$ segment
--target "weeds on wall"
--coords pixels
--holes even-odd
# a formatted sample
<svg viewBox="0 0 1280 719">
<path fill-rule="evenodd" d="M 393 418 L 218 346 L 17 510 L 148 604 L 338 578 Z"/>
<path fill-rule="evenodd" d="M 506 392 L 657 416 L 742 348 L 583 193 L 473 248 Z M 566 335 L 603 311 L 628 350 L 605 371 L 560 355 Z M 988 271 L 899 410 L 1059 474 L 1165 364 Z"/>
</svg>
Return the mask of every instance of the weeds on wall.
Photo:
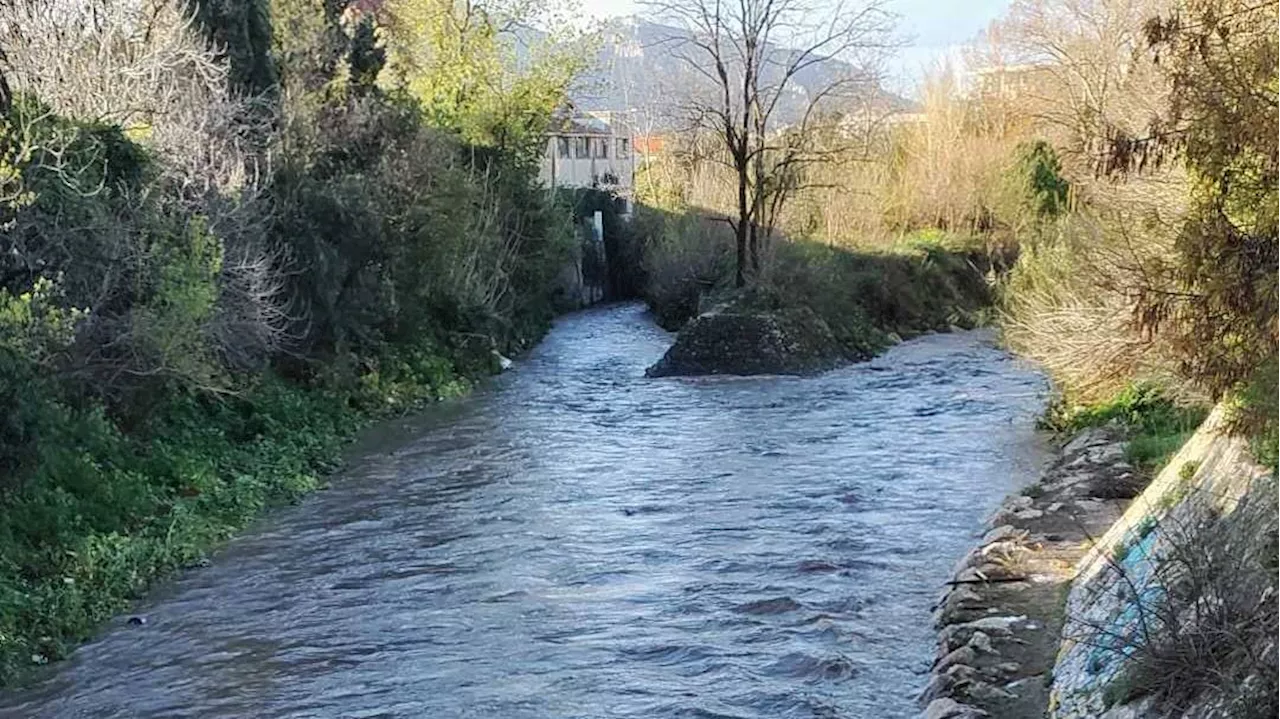
<svg viewBox="0 0 1280 719">
<path fill-rule="evenodd" d="M 1275 476 L 1257 481 L 1239 499 L 1206 496 L 1195 488 L 1140 525 L 1108 559 L 1107 571 L 1113 574 L 1110 591 L 1116 611 L 1105 619 L 1092 612 L 1070 618 L 1075 628 L 1067 638 L 1084 642 L 1090 654 L 1086 670 L 1107 676 L 1102 698 L 1108 706 L 1142 700 L 1153 702 L 1162 713 L 1177 714 L 1194 709 L 1212 715 L 1263 719 L 1277 714 L 1277 616 L 1274 609 L 1277 593 L 1277 528 Z"/>
</svg>

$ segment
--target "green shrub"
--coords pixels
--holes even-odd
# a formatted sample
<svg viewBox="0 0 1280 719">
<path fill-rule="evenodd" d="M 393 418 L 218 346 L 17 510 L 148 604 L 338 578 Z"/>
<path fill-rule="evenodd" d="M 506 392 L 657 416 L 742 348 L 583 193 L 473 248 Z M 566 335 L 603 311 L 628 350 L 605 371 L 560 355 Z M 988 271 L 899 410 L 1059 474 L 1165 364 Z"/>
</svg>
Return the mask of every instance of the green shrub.
<svg viewBox="0 0 1280 719">
<path fill-rule="evenodd" d="M 642 270 L 646 280 L 644 296 L 659 325 L 670 330 L 676 330 L 700 311 L 701 296 L 718 288 L 727 287 L 733 266 L 733 237 L 727 225 L 714 219 L 691 213 L 669 213 L 646 207 L 641 207 L 636 210 L 637 222 L 643 222 L 649 233 L 644 245 Z"/>
<path fill-rule="evenodd" d="M 11 684 L 30 667 L 61 657 L 166 572 L 196 562 L 267 507 L 294 500 L 317 485 L 345 440 L 372 419 L 460 394 L 495 369 L 494 350 L 513 352 L 528 346 L 546 330 L 554 311 L 551 280 L 573 256 L 572 217 L 536 183 L 536 167 L 522 148 L 466 146 L 454 132 L 428 126 L 424 107 L 404 93 L 376 86 L 380 57 L 367 22 L 350 38 L 337 14 L 303 0 L 280 4 L 305 22 L 277 25 L 295 43 L 274 62 L 262 54 L 267 23 L 262 2 L 248 11 L 202 12 L 200 20 L 216 38 L 221 24 L 252 16 L 251 38 L 228 38 L 236 84 L 258 89 L 279 75 L 294 84 L 279 95 L 279 122 L 243 128 L 245 145 L 277 150 L 273 175 L 260 184 L 224 191 L 215 177 L 174 172 L 175 160 L 134 141 L 117 126 L 63 116 L 21 95 L 0 122 L 0 339 L 0 592 L 0 685 Z M 246 362 L 238 342 L 264 328 L 276 337 L 253 348 L 258 361 Z M 260 214 L 216 214 L 207 208 L 243 207 L 256 192 Z M 538 127 L 538 116 L 523 115 L 510 121 Z"/>
<path fill-rule="evenodd" d="M 864 359 L 877 353 L 888 344 L 887 333 L 908 337 L 931 331 L 945 331 L 954 325 L 972 327 L 974 314 L 989 302 L 989 293 L 982 274 L 968 257 L 928 244 L 915 245 L 901 251 L 874 253 L 860 253 L 813 243 L 787 243 L 779 246 L 769 281 L 785 302 L 806 305 L 826 321 L 852 357 Z"/>
<path fill-rule="evenodd" d="M 1067 211 L 1070 188 L 1069 182 L 1064 178 L 1061 163 L 1053 146 L 1041 139 L 1018 146 L 1018 163 L 1015 175 L 1024 183 L 1020 193 L 1034 215 L 1042 220 L 1052 219 Z"/>
<path fill-rule="evenodd" d="M 1074 406 L 1062 400 L 1051 406 L 1042 421 L 1043 427 L 1062 434 L 1071 434 L 1089 427 L 1098 427 L 1114 424 L 1128 435 L 1126 458 L 1134 465 L 1149 471 L 1156 470 L 1186 442 L 1207 416 L 1208 411 L 1204 406 L 1180 404 L 1170 397 L 1157 385 L 1148 383 L 1130 385 L 1107 401 Z"/>
<path fill-rule="evenodd" d="M 127 607 L 160 574 L 196 563 L 267 507 L 294 500 L 318 485 L 320 473 L 335 466 L 341 444 L 371 419 L 465 391 L 470 381 L 458 375 L 440 348 L 421 346 L 388 359 L 385 373 L 369 372 L 351 392 L 303 388 L 267 375 L 236 395 L 221 398 L 191 393 L 172 394 L 156 405 L 146 422 L 125 433 L 99 406 L 76 409 L 56 399 L 58 388 L 22 370 L 23 362 L 0 349 L 6 372 L 0 375 L 0 395 L 17 398 L 20 411 L 7 418 L 26 434 L 13 438 L 7 424 L 0 459 L 9 459 L 0 505 L 0 682 L 9 685 L 33 665 L 63 657 L 104 620 Z M 30 462 L 14 462 L 14 439 L 30 452 Z"/>
</svg>

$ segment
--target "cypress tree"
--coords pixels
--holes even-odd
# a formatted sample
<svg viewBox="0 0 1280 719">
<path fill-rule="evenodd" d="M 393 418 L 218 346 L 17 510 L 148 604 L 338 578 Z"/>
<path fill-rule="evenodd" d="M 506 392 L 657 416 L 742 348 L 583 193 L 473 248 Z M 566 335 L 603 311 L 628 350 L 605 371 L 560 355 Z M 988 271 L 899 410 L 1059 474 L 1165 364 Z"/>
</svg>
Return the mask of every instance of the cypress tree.
<svg viewBox="0 0 1280 719">
<path fill-rule="evenodd" d="M 271 53 L 272 33 L 269 0 L 190 0 L 191 9 L 197 22 L 209 40 L 221 49 L 229 64 L 232 85 L 238 91 L 252 95 L 256 95 L 273 92 L 278 80 L 278 73 Z"/>
</svg>

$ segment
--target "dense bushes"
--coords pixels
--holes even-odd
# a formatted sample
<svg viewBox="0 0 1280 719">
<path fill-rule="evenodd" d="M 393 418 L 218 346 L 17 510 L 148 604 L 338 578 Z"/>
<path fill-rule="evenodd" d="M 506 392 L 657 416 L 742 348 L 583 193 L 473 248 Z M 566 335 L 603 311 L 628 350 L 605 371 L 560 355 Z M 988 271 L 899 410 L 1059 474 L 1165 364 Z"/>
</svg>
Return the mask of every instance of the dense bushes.
<svg viewBox="0 0 1280 719">
<path fill-rule="evenodd" d="M 1277 263 L 1280 259 L 1280 228 L 1278 224 L 1280 165 L 1277 143 L 1277 64 L 1280 48 L 1274 29 L 1279 12 L 1276 5 L 1229 1 L 1185 0 L 1164 17 L 1149 19 L 1144 28 L 1153 53 L 1159 56 L 1170 87 L 1170 102 L 1144 141 L 1113 131 L 1109 164 L 1127 170 L 1141 170 L 1147 156 L 1172 153 L 1191 176 L 1188 213 L 1177 222 L 1172 262 L 1152 268 L 1163 273 L 1164 285 L 1141 286 L 1138 293 L 1138 318 L 1144 329 L 1161 332 L 1173 347 L 1183 373 L 1216 396 L 1243 393 L 1250 385 L 1274 388 L 1280 322 L 1277 315 Z M 1248 431 L 1276 435 L 1278 406 L 1274 392 L 1261 404 L 1246 404 L 1237 422 Z"/>
<path fill-rule="evenodd" d="M 777 241 L 771 245 L 761 278 L 746 292 L 732 291 L 732 237 L 723 221 L 694 214 L 668 214 L 645 208 L 640 217 L 649 216 L 650 237 L 645 247 L 646 298 L 659 323 L 672 330 L 714 303 L 732 301 L 737 309 L 772 311 L 801 306 L 812 311 L 829 325 L 848 358 L 865 360 L 893 342 L 889 336 L 908 337 L 955 326 L 974 327 L 992 300 L 985 275 L 989 260 L 983 251 L 946 247 L 935 241 L 908 241 L 895 248 L 862 252 L 806 241 Z"/>
<path fill-rule="evenodd" d="M 523 346 L 540 333 L 552 310 L 542 295 L 551 275 L 570 258 L 572 234 L 567 215 L 557 212 L 543 192 L 526 189 L 532 173 L 488 152 L 462 153 L 460 144 L 449 135 L 417 124 L 414 106 L 405 99 L 358 98 L 344 106 L 326 108 L 315 118 L 300 118 L 320 134 L 292 151 L 277 177 L 276 191 L 281 200 L 276 232 L 287 239 L 292 260 L 312 269 L 297 276 L 298 299 L 306 308 L 308 353 L 352 352 L 375 355 L 382 343 L 403 341 L 426 332 L 486 331 L 503 345 Z M 352 145 L 371 148 L 352 154 Z"/>
<path fill-rule="evenodd" d="M 140 14 L 141 4 L 96 2 L 55 9 L 33 0 L 0 7 L 4 75 L 18 95 L 0 119 L 0 395 L 6 410 L 0 422 L 0 684 L 66 652 L 163 572 L 192 563 L 269 504 L 290 500 L 314 486 L 345 438 L 371 418 L 465 391 L 472 380 L 494 370 L 494 350 L 518 351 L 539 337 L 554 313 L 553 279 L 574 251 L 570 212 L 537 186 L 532 141 L 565 89 L 560 75 L 529 79 L 502 93 L 522 71 L 496 54 L 483 63 L 484 107 L 451 95 L 447 123 L 432 123 L 431 98 L 413 94 L 413 68 L 386 69 L 381 25 L 395 18 L 318 0 L 193 5 L 196 23 L 169 2 Z M 494 52 L 499 17 L 484 17 L 467 30 Z M 450 3 L 426 2 L 436 13 L 456 11 Z M 125 78 L 109 89 L 102 75 Z M 508 113 L 488 112 L 499 99 Z"/>
<path fill-rule="evenodd" d="M 944 331 L 953 326 L 971 327 L 978 323 L 978 312 L 990 304 L 989 288 L 984 278 L 983 254 L 947 249 L 935 243 L 909 243 L 888 251 L 856 252 L 813 243 L 790 243 L 778 246 L 769 282 L 784 296 L 794 297 L 836 326 L 866 321 L 883 331 L 909 337 L 928 331 Z"/>
<path fill-rule="evenodd" d="M 226 377 L 218 358 L 238 353 L 231 345 L 245 339 L 215 330 L 234 321 L 228 314 L 250 308 L 233 307 L 218 287 L 224 275 L 225 246 L 211 231 L 208 216 L 189 212 L 171 193 L 152 156 L 113 126 L 59 117 L 30 98 L 20 97 L 0 123 L 4 141 L 19 158 L 14 167 L 15 200 L 9 204 L 5 237 L 8 251 L 0 262 L 0 299 L 6 311 L 0 339 L 46 374 L 52 374 L 78 394 L 104 402 L 112 411 L 125 415 L 146 410 L 147 398 L 171 383 L 213 390 L 226 389 Z"/>
<path fill-rule="evenodd" d="M 644 241 L 642 265 L 645 278 L 644 296 L 659 325 L 674 331 L 698 313 L 702 294 L 725 283 L 733 267 L 734 239 L 728 225 L 713 218 L 690 212 L 667 212 L 642 205 L 638 208 L 635 221 L 643 227 Z"/>
</svg>

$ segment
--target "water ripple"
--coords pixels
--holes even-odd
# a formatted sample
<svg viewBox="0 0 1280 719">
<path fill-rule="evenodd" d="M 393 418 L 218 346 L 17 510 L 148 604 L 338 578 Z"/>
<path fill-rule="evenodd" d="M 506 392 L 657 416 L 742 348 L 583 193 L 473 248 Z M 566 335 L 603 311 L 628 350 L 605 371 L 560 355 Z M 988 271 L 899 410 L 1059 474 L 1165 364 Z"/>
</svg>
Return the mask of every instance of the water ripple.
<svg viewBox="0 0 1280 719">
<path fill-rule="evenodd" d="M 983 332 L 932 336 L 902 345 L 875 360 L 813 378 L 645 379 L 642 372 L 671 342 L 636 306 L 624 304 L 566 317 L 533 354 L 475 396 L 385 428 L 365 442 L 329 489 L 276 514 L 226 548 L 209 567 L 171 581 L 136 610 L 149 618 L 141 627 L 118 622 L 25 694 L 0 699 L 2 717 L 403 718 L 561 719 L 701 717 L 711 719 L 908 717 L 933 648 L 928 606 L 986 512 L 1041 460 L 1032 425 L 1045 391 L 1042 378 L 995 348 Z"/>
</svg>

